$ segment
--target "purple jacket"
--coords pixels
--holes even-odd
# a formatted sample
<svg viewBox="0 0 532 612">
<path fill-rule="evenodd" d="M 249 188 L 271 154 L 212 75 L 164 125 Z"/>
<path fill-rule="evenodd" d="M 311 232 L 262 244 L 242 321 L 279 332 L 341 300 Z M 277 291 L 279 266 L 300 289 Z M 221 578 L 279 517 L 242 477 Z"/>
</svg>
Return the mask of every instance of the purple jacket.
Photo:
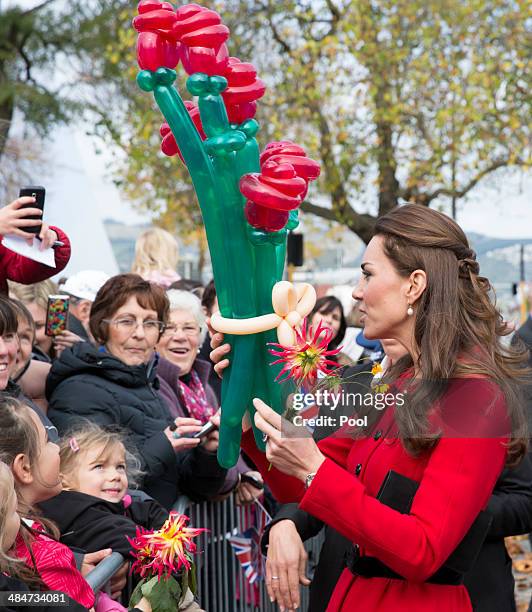
<svg viewBox="0 0 532 612">
<path fill-rule="evenodd" d="M 180 368 L 159 355 L 159 361 L 157 367 L 157 374 L 160 386 L 158 392 L 168 406 L 170 413 L 173 418 L 180 417 L 191 417 L 182 402 L 178 381 L 180 373 Z M 210 404 L 216 407 L 218 405 L 218 401 L 214 392 L 208 383 L 208 380 L 212 365 L 197 357 L 193 365 L 193 370 L 197 373 L 200 380 L 204 387 L 207 398 Z M 249 467 L 241 456 L 236 465 L 227 472 L 224 486 L 220 492 L 221 496 L 233 490 L 237 485 L 239 481 L 239 474 L 251 471 L 252 468 Z"/>
</svg>

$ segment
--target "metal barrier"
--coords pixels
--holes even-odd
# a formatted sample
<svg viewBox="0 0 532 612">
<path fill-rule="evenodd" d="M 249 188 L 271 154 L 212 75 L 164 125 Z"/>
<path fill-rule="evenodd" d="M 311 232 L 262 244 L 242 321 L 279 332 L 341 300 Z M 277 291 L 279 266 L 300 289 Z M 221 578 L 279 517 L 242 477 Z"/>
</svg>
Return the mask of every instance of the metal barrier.
<svg viewBox="0 0 532 612">
<path fill-rule="evenodd" d="M 102 588 L 120 568 L 124 562 L 124 558 L 119 552 L 113 552 L 113 553 L 101 561 L 85 578 L 88 583 L 95 593 L 99 592 Z"/>
<path fill-rule="evenodd" d="M 252 522 L 252 506 L 237 506 L 232 495 L 222 501 L 193 504 L 185 498 L 180 498 L 174 509 L 187 513 L 191 520 L 191 526 L 208 528 L 209 532 L 202 534 L 198 539 L 198 549 L 203 552 L 195 557 L 198 587 L 197 597 L 202 608 L 208 612 L 249 612 L 255 610 L 262 612 L 273 612 L 277 610 L 277 606 L 269 601 L 264 581 L 259 579 L 254 586 L 250 586 L 244 576 L 239 563 L 228 540 L 229 536 L 244 532 Z M 317 564 L 324 536 L 320 534 L 305 544 L 308 555 L 308 573 L 311 577 Z M 301 587 L 301 611 L 308 610 L 309 596 L 309 587 Z"/>
</svg>

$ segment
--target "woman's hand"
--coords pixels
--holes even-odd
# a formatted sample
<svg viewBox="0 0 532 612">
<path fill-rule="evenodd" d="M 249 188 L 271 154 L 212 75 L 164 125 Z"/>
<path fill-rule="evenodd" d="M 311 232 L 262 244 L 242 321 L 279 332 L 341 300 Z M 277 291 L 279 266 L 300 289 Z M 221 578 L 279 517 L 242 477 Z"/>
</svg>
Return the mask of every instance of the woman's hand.
<svg viewBox="0 0 532 612">
<path fill-rule="evenodd" d="M 306 566 L 308 556 L 294 523 L 290 520 L 282 520 L 274 525 L 269 532 L 269 543 L 266 564 L 266 585 L 271 602 L 277 601 L 281 611 L 288 609 L 296 609 L 300 604 L 300 584 L 307 586 L 311 583 L 306 576 Z"/>
<path fill-rule="evenodd" d="M 121 595 L 127 584 L 127 580 L 129 571 L 129 563 L 127 560 L 113 576 L 109 581 L 110 593 L 110 597 L 115 600 L 119 599 Z"/>
<path fill-rule="evenodd" d="M 193 438 L 181 437 L 186 434 L 195 433 L 201 430 L 202 425 L 200 421 L 196 419 L 180 417 L 178 417 L 174 420 L 176 427 L 174 431 L 168 427 L 164 430 L 164 432 L 173 448 L 175 452 L 179 452 L 193 448 L 200 444 L 200 438 Z"/>
<path fill-rule="evenodd" d="M 210 354 L 211 361 L 215 364 L 214 369 L 220 378 L 223 378 L 223 371 L 230 365 L 230 361 L 226 358 L 232 347 L 227 343 L 223 344 L 224 338 L 224 334 L 220 332 L 216 332 L 211 338 L 211 348 L 213 349 Z"/>
<path fill-rule="evenodd" d="M 31 244 L 36 234 L 24 230 L 29 227 L 34 227 L 40 223 L 34 219 L 28 219 L 29 216 L 42 216 L 42 212 L 38 207 L 22 208 L 22 206 L 35 203 L 36 199 L 33 197 L 24 196 L 17 199 L 0 209 L 0 235 L 16 235 L 24 238 Z"/>
<path fill-rule="evenodd" d="M 93 570 L 94 570 L 98 563 L 107 557 L 112 553 L 112 549 L 108 548 L 90 553 L 86 553 L 83 557 L 80 569 L 81 574 L 85 577 Z"/>
<path fill-rule="evenodd" d="M 135 608 L 140 610 L 143 612 L 152 612 L 152 608 L 151 605 L 148 600 L 144 597 L 136 604 Z"/>
<path fill-rule="evenodd" d="M 83 339 L 69 330 L 66 330 L 56 335 L 53 339 L 53 344 L 57 357 L 67 348 L 69 348 L 75 344 L 83 341 Z"/>
<path fill-rule="evenodd" d="M 263 489 L 258 489 L 251 484 L 246 482 L 240 482 L 235 490 L 236 498 L 236 505 L 248 505 L 252 503 L 262 495 L 264 491 Z M 263 479 L 259 471 L 250 471 L 245 473 L 245 474 L 253 477 L 263 483 Z"/>
<path fill-rule="evenodd" d="M 48 224 L 42 222 L 41 229 L 39 233 L 39 237 L 41 241 L 40 250 L 42 251 L 53 246 L 54 242 L 58 240 L 57 233 L 49 228 Z"/>
<path fill-rule="evenodd" d="M 202 440 L 202 446 L 206 451 L 211 452 L 216 452 L 218 448 L 219 442 L 220 415 L 220 410 L 210 418 L 210 421 L 216 425 L 216 429 L 215 429 L 207 436 Z"/>
<path fill-rule="evenodd" d="M 308 474 L 317 471 L 325 459 L 308 430 L 302 427 L 296 427 L 283 418 L 257 397 L 252 401 L 256 409 L 255 418 L 255 425 L 267 436 L 266 447 L 266 457 L 274 466 L 286 474 L 304 481 Z"/>
</svg>

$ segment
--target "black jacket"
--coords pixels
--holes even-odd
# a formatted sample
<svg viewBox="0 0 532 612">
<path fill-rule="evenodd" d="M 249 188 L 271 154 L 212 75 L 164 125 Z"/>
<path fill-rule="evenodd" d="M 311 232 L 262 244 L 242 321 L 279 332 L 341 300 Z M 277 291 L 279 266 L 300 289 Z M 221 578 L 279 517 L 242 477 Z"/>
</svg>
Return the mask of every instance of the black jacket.
<svg viewBox="0 0 532 612">
<path fill-rule="evenodd" d="M 131 547 L 125 536 L 135 537 L 137 525 L 149 529 L 159 529 L 168 517 L 168 513 L 156 500 L 134 501 L 126 508 L 123 502 L 113 503 L 78 491 L 64 491 L 58 495 L 38 505 L 45 517 L 55 522 L 61 533 L 60 541 L 70 547 L 77 547 L 89 553 L 108 548 L 125 556 L 130 555 Z"/>
<path fill-rule="evenodd" d="M 129 435 L 128 443 L 136 448 L 142 463 L 142 469 L 145 473 L 143 489 L 165 507 L 170 508 L 180 493 L 184 493 L 196 501 L 213 496 L 223 487 L 226 470 L 219 466 L 215 454 L 206 452 L 200 447 L 187 451 L 175 453 L 163 430 L 172 422 L 168 408 L 157 392 L 156 359 L 146 365 L 128 366 L 112 355 L 83 342 L 63 351 L 60 358 L 54 362 L 46 383 L 46 393 L 49 403 L 48 415 L 61 434 L 88 420 L 103 426 L 121 426 Z"/>
</svg>

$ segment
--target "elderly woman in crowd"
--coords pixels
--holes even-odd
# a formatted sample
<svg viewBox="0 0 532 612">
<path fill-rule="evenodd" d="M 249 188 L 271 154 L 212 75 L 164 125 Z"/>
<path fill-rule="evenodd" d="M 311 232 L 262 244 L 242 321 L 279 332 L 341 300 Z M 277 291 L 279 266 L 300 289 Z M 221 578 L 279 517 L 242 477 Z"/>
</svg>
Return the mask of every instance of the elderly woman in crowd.
<svg viewBox="0 0 532 612">
<path fill-rule="evenodd" d="M 173 417 L 191 417 L 206 423 L 218 410 L 219 406 L 217 398 L 208 382 L 211 365 L 202 359 L 198 355 L 206 334 L 205 315 L 200 301 L 193 293 L 177 290 L 170 290 L 167 294 L 170 304 L 170 310 L 167 324 L 157 346 L 161 358 L 158 365 L 158 374 L 160 381 L 160 393 L 166 401 Z M 229 471 L 221 494 L 231 490 L 236 486 L 237 502 L 250 503 L 263 492 L 244 482 L 238 484 L 240 474 L 247 473 L 261 481 L 260 472 L 251 471 L 242 458 L 236 467 Z"/>
<path fill-rule="evenodd" d="M 90 330 L 100 347 L 83 342 L 66 349 L 53 365 L 47 381 L 47 395 L 49 402 L 49 415 L 62 434 L 85 419 L 103 426 L 119 426 L 128 432 L 139 453 L 145 474 L 143 489 L 166 507 L 171 507 L 179 493 L 185 493 L 196 500 L 215 495 L 223 485 L 226 473 L 218 464 L 216 458 L 217 436 L 213 435 L 202 440 L 183 437 L 200 430 L 201 420 L 179 417 L 174 419 L 165 401 L 157 392 L 157 360 L 154 350 L 164 331 L 168 313 L 168 300 L 163 289 L 134 274 L 122 274 L 109 279 L 99 290 L 91 310 Z"/>
</svg>

